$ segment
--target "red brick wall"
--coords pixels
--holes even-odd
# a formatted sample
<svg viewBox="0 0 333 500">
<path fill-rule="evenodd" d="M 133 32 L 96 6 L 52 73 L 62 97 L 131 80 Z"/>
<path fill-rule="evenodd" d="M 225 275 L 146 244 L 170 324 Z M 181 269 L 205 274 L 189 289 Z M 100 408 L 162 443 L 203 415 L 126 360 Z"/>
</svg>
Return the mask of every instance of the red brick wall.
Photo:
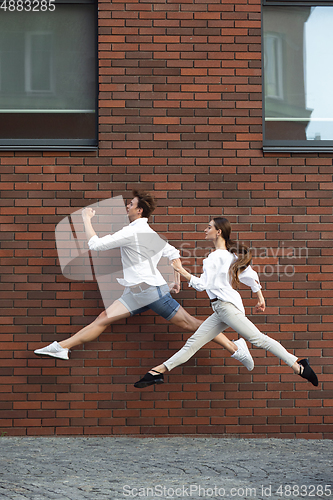
<svg viewBox="0 0 333 500">
<path fill-rule="evenodd" d="M 119 434 L 148 435 L 196 434 L 316 438 L 333 437 L 332 402 L 332 319 L 332 154 L 263 155 L 261 147 L 261 103 L 260 2 L 184 2 L 176 3 L 162 1 L 134 3 L 99 2 L 100 91 L 100 147 L 97 153 L 45 153 L 4 152 L 0 153 L 1 197 L 1 254 L 0 431 L 12 435 L 68 435 Z M 182 345 L 187 335 L 150 312 L 113 325 L 97 341 L 75 349 L 70 362 L 36 358 L 33 349 L 74 333 L 102 311 L 102 300 L 94 282 L 71 282 L 62 276 L 55 249 L 54 226 L 66 215 L 93 202 L 121 194 L 125 196 L 136 185 L 153 191 L 160 202 L 152 225 L 178 247 L 189 241 L 192 248 L 202 245 L 202 231 L 211 216 L 223 214 L 233 222 L 234 236 L 258 249 L 269 247 L 269 258 L 259 252 L 254 262 L 264 272 L 266 265 L 289 265 L 291 260 L 281 248 L 308 249 L 295 260 L 295 276 L 266 272 L 260 273 L 268 308 L 264 315 L 249 316 L 264 331 L 301 357 L 309 357 L 321 381 L 318 388 L 291 374 L 290 369 L 260 349 L 252 349 L 256 367 L 251 374 L 211 343 L 183 366 L 172 371 L 165 385 L 140 391 L 131 385 L 151 366 L 162 361 Z M 179 300 L 190 313 L 204 318 L 211 313 L 205 293 L 197 294 L 184 283 Z M 247 288 L 243 294 L 248 315 L 256 301 Z M 190 259 L 187 264 L 194 267 L 195 259 Z"/>
</svg>

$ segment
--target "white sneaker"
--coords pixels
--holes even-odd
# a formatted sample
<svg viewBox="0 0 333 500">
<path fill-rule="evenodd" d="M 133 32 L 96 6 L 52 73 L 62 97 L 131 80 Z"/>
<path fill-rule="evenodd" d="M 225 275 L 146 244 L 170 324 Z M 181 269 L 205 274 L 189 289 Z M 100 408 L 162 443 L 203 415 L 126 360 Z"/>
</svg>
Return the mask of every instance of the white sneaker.
<svg viewBox="0 0 333 500">
<path fill-rule="evenodd" d="M 51 344 L 43 348 L 35 350 L 34 353 L 37 355 L 45 355 L 53 357 L 62 359 L 67 360 L 69 359 L 69 349 L 61 347 L 59 343 L 55 341 Z"/>
<path fill-rule="evenodd" d="M 244 339 L 242 338 L 232 342 L 238 347 L 238 349 L 231 357 L 236 359 L 242 363 L 249 371 L 252 371 L 254 367 L 254 362 L 246 343 Z"/>
</svg>

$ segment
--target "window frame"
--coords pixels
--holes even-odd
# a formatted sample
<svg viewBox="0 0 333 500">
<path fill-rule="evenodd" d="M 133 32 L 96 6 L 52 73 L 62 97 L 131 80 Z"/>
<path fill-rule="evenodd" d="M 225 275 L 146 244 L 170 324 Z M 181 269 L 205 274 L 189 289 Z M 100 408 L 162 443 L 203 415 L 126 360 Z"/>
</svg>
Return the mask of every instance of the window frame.
<svg viewBox="0 0 333 500">
<path fill-rule="evenodd" d="M 85 4 L 89 4 L 94 6 L 94 17 L 95 29 L 94 42 L 95 64 L 95 97 L 94 101 L 95 109 L 95 137 L 92 139 L 38 139 L 2 139 L 0 136 L 0 151 L 94 151 L 98 150 L 99 145 L 98 141 L 99 137 L 98 124 L 99 124 L 98 117 L 99 82 L 98 45 L 98 0 L 53 0 L 55 6 L 62 4 L 72 4 L 76 5 Z M 34 94 L 39 93 L 44 94 L 48 91 L 36 91 L 32 90 L 28 92 Z M 7 110 L 0 110 L 0 114 L 5 114 Z M 61 110 L 60 112 L 66 113 L 66 110 Z"/>
<path fill-rule="evenodd" d="M 261 33 L 262 79 L 262 117 L 263 139 L 263 152 L 279 152 L 302 153 L 333 153 L 333 136 L 331 140 L 267 140 L 265 137 L 265 102 L 266 98 L 265 93 L 264 62 L 264 53 L 265 49 L 264 40 L 264 26 L 263 19 L 265 6 L 279 6 L 284 7 L 288 6 L 299 7 L 305 6 L 307 7 L 311 6 L 315 7 L 320 6 L 333 6 L 333 0 L 307 1 L 309 0 L 262 0 L 261 19 Z"/>
</svg>

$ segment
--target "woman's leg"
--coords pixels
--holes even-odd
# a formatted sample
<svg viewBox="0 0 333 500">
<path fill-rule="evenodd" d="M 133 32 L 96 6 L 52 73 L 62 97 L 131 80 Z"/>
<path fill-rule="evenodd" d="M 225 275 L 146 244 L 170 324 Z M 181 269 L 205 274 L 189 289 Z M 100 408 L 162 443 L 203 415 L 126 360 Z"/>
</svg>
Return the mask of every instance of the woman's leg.
<svg viewBox="0 0 333 500">
<path fill-rule="evenodd" d="M 184 363 L 189 359 L 203 346 L 215 338 L 217 334 L 227 328 L 227 324 L 222 324 L 216 313 L 214 313 L 204 321 L 197 330 L 187 341 L 183 347 L 170 358 L 162 364 L 157 366 L 152 369 L 161 373 L 163 373 L 167 370 L 169 371 L 179 365 Z M 237 350 L 235 346 L 234 351 Z"/>
<path fill-rule="evenodd" d="M 232 304 L 227 302 L 217 301 L 219 302 L 214 303 L 213 308 L 221 321 L 223 321 L 232 328 L 240 335 L 256 346 L 267 350 L 285 362 L 289 366 L 292 368 L 295 373 L 300 373 L 300 367 L 297 361 L 297 357 L 287 351 L 280 343 L 266 335 L 262 334 L 256 326 L 240 311 Z"/>
<path fill-rule="evenodd" d="M 64 340 L 59 343 L 61 347 L 65 348 L 70 349 L 78 345 L 95 340 L 106 328 L 110 324 L 121 319 L 129 317 L 130 313 L 126 307 L 120 302 L 117 299 L 107 310 L 102 312 L 93 322 L 82 329 L 71 337 Z"/>
<path fill-rule="evenodd" d="M 196 332 L 203 323 L 203 321 L 191 316 L 181 305 L 177 312 L 169 321 L 183 329 L 193 332 Z M 220 345 L 228 351 L 229 353 L 234 354 L 237 350 L 237 346 L 224 335 L 225 334 L 219 333 L 223 330 L 219 330 L 218 334 L 211 340 Z"/>
</svg>

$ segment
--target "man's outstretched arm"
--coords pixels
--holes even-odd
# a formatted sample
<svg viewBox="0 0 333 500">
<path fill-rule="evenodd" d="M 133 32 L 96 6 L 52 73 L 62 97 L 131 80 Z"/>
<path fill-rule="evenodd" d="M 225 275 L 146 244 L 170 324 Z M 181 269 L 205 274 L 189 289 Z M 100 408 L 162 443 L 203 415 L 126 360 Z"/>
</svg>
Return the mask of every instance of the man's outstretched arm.
<svg viewBox="0 0 333 500">
<path fill-rule="evenodd" d="M 93 236 L 97 236 L 92 226 L 91 220 L 92 218 L 95 214 L 95 210 L 89 207 L 87 207 L 82 210 L 82 216 L 84 224 L 87 240 L 88 242 Z"/>
</svg>

